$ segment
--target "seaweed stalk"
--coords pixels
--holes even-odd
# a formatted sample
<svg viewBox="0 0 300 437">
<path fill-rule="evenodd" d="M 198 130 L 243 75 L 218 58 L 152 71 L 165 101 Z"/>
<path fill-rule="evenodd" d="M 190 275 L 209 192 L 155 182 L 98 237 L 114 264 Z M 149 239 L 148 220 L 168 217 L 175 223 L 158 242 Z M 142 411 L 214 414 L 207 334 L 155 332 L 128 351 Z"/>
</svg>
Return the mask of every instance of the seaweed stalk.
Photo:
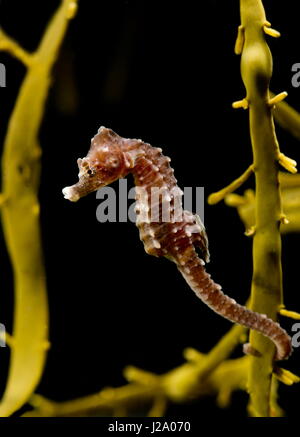
<svg viewBox="0 0 300 437">
<path fill-rule="evenodd" d="M 295 162 L 284 156 L 280 151 L 275 132 L 272 111 L 273 105 L 285 98 L 286 92 L 270 98 L 269 85 L 272 74 L 272 56 L 265 39 L 265 34 L 278 37 L 279 33 L 270 28 L 270 24 L 266 19 L 264 8 L 261 0 L 240 0 L 241 25 L 239 29 L 236 47 L 236 53 L 241 53 L 241 74 L 247 92 L 243 107 L 249 108 L 250 132 L 253 151 L 256 188 L 255 231 L 253 242 L 253 275 L 251 291 L 251 307 L 254 311 L 265 314 L 276 321 L 283 299 L 282 282 L 280 225 L 282 218 L 282 211 L 278 172 L 279 163 L 289 170 L 295 172 Z M 250 397 L 250 410 L 253 415 L 266 417 L 270 415 L 270 402 L 274 352 L 274 345 L 265 337 L 254 331 L 250 332 L 251 351 L 258 351 L 260 356 L 251 356 L 250 362 L 248 386 Z"/>
<path fill-rule="evenodd" d="M 7 51 L 24 63 L 27 68 L 27 73 L 20 89 L 19 95 L 10 119 L 4 145 L 2 164 L 2 216 L 3 230 L 13 269 L 15 289 L 15 304 L 13 334 L 11 344 L 11 358 L 7 384 L 0 406 L 0 416 L 9 416 L 23 405 L 34 391 L 41 377 L 49 344 L 48 339 L 48 311 L 45 276 L 39 222 L 39 209 L 38 194 L 41 150 L 38 144 L 38 134 L 50 83 L 51 70 L 67 28 L 69 20 L 75 15 L 77 2 L 73 0 L 63 0 L 60 6 L 49 24 L 36 52 L 32 54 L 26 52 L 11 38 L 7 36 L 3 30 L 0 31 L 0 49 Z"/>
</svg>

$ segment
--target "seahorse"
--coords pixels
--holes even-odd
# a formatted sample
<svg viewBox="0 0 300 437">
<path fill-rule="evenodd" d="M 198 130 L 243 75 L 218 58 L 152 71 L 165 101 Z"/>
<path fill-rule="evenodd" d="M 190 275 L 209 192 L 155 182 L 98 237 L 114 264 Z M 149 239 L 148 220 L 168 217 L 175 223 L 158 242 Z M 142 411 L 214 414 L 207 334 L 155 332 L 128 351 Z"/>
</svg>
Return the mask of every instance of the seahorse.
<svg viewBox="0 0 300 437">
<path fill-rule="evenodd" d="M 205 265 L 209 260 L 208 240 L 204 225 L 198 216 L 188 211 L 182 210 L 182 192 L 177 185 L 173 170 L 170 165 L 170 158 L 163 155 L 161 148 L 157 148 L 139 139 L 129 139 L 121 137 L 112 130 L 102 126 L 91 140 L 90 150 L 85 158 L 77 160 L 79 171 L 79 179 L 77 183 L 62 190 L 65 198 L 75 202 L 82 197 L 131 173 L 136 187 L 136 222 L 141 240 L 147 253 L 157 257 L 165 257 L 174 262 L 190 287 L 200 299 L 218 314 L 231 321 L 257 331 L 272 340 L 276 347 L 275 360 L 287 359 L 292 352 L 291 339 L 285 330 L 277 323 L 265 315 L 253 311 L 239 304 L 233 299 L 224 294 L 219 284 L 215 283 L 205 269 Z M 259 354 L 247 345 L 245 352 Z"/>
</svg>

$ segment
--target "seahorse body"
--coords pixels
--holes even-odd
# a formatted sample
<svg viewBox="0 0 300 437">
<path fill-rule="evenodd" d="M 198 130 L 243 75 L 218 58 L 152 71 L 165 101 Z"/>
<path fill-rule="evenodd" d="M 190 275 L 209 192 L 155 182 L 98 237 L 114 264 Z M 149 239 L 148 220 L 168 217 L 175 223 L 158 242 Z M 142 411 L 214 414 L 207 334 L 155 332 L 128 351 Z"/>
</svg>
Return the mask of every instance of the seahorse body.
<svg viewBox="0 0 300 437">
<path fill-rule="evenodd" d="M 86 158 L 78 160 L 79 171 L 79 179 L 78 183 L 63 190 L 64 197 L 72 201 L 76 201 L 81 197 L 131 173 L 133 174 L 136 187 L 136 204 L 137 224 L 142 242 L 147 253 L 159 257 L 163 256 L 173 261 L 187 282 L 198 297 L 217 313 L 233 322 L 237 323 L 258 331 L 272 340 L 277 348 L 276 359 L 280 360 L 288 357 L 292 353 L 291 340 L 287 333 L 277 323 L 263 315 L 252 311 L 237 303 L 222 292 L 220 285 L 216 284 L 205 270 L 204 266 L 209 260 L 208 242 L 205 229 L 199 217 L 187 211 L 182 211 L 181 192 L 177 185 L 173 170 L 170 165 L 170 158 L 163 155 L 161 150 L 139 140 L 122 138 L 110 129 L 101 127 L 96 136 L 92 140 L 91 147 Z M 201 252 L 198 257 L 197 248 Z"/>
</svg>

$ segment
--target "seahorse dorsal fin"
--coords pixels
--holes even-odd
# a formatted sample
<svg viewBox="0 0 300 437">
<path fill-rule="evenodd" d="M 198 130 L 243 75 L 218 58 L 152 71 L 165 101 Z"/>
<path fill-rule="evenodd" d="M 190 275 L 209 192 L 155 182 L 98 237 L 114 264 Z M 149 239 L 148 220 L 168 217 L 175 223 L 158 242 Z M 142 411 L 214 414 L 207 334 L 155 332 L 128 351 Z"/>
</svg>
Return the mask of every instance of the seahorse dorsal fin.
<svg viewBox="0 0 300 437">
<path fill-rule="evenodd" d="M 142 150 L 138 149 L 131 149 L 133 150 L 129 150 L 124 153 L 125 166 L 129 169 L 132 168 L 134 168 L 137 157 L 138 158 L 144 155 L 146 153 Z"/>
</svg>

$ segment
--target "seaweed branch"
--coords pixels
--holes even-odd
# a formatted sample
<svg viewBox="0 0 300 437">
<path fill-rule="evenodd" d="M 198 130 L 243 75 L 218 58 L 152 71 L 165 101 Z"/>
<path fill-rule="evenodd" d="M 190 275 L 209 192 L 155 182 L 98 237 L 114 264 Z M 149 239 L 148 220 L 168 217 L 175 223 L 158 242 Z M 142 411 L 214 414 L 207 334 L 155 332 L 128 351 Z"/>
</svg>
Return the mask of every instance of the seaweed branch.
<svg viewBox="0 0 300 437">
<path fill-rule="evenodd" d="M 15 305 L 13 334 L 10 342 L 11 356 L 7 385 L 0 406 L 0 416 L 8 416 L 21 407 L 33 393 L 39 381 L 44 367 L 46 352 L 49 347 L 48 336 L 48 311 L 45 276 L 39 222 L 39 209 L 38 194 L 41 150 L 38 143 L 38 134 L 50 83 L 50 74 L 68 25 L 69 19 L 75 15 L 77 2 L 73 0 L 63 0 L 60 6 L 49 24 L 36 52 L 32 54 L 28 53 L 23 49 L 1 29 L 0 34 L 0 49 L 7 51 L 24 63 L 27 68 L 27 73 L 19 91 L 19 95 L 10 119 L 4 145 L 2 164 L 2 183 L 1 206 L 3 230 L 13 269 L 15 288 Z"/>
<path fill-rule="evenodd" d="M 44 399 L 43 397 L 35 395 L 32 400 L 32 404 L 35 408 L 30 412 L 25 413 L 24 416 L 29 417 L 46 417 L 53 416 L 60 417 L 99 415 L 108 415 L 125 416 L 143 405 L 148 411 L 148 416 L 154 416 L 158 417 L 164 415 L 167 405 L 171 399 L 165 387 L 165 381 L 167 378 L 168 383 L 178 384 L 178 380 L 168 374 L 159 376 L 153 375 L 135 368 L 128 368 L 125 374 L 134 374 L 134 377 L 141 378 L 137 381 L 133 381 L 126 385 L 118 388 L 107 388 L 98 393 L 71 401 L 58 403 Z M 207 395 L 217 395 L 217 401 L 220 407 L 225 407 L 229 404 L 232 392 L 235 390 L 245 390 L 247 381 L 247 370 L 249 357 L 244 357 L 225 361 L 205 379 L 201 379 L 194 388 L 197 394 L 195 397 L 199 397 Z M 196 363 L 187 363 L 175 370 L 183 373 L 187 372 L 192 374 L 193 370 L 198 368 Z M 179 402 L 188 402 L 194 399 L 190 397 L 185 397 Z"/>
<path fill-rule="evenodd" d="M 300 139 L 300 114 L 286 102 L 282 101 L 277 104 L 274 109 L 274 117 L 277 123 L 282 127 L 291 133 L 295 138 Z M 274 93 L 270 93 L 270 97 L 274 97 Z"/>
<path fill-rule="evenodd" d="M 215 204 L 219 202 L 225 198 L 228 195 L 240 187 L 250 176 L 253 172 L 254 168 L 253 164 L 251 164 L 242 175 L 231 183 L 231 184 L 226 187 L 215 193 L 210 194 L 208 198 L 208 203 L 211 205 Z"/>
<path fill-rule="evenodd" d="M 278 173 L 278 162 L 291 172 L 295 172 L 295 162 L 284 156 L 280 151 L 275 132 L 272 111 L 273 105 L 285 97 L 287 93 L 281 93 L 277 96 L 270 98 L 269 85 L 272 74 L 272 56 L 265 39 L 265 34 L 277 37 L 279 33 L 270 28 L 270 24 L 266 19 L 264 8 L 261 0 L 240 0 L 241 23 L 236 46 L 240 46 L 241 58 L 241 74 L 247 92 L 245 100 L 249 109 L 250 127 L 250 133 L 253 150 L 256 186 L 255 231 L 253 242 L 253 275 L 251 291 L 251 306 L 253 310 L 267 315 L 275 321 L 283 301 L 281 259 L 281 246 L 280 225 L 282 217 L 282 211 Z M 250 410 L 253 415 L 260 416 L 270 416 L 270 402 L 274 349 L 270 341 L 255 331 L 250 332 L 251 348 L 259 352 L 260 356 L 251 356 L 250 361 L 249 378 Z"/>
<path fill-rule="evenodd" d="M 184 354 L 187 361 L 182 365 L 162 375 L 158 375 L 130 366 L 124 369 L 124 375 L 130 384 L 116 388 L 105 388 L 99 392 L 86 397 L 59 403 L 46 399 L 39 395 L 34 395 L 31 400 L 33 410 L 23 414 L 28 417 L 61 416 L 85 416 L 93 414 L 101 414 L 125 416 L 138 406 L 144 405 L 148 406 L 148 416 L 162 416 L 169 402 L 184 403 L 205 395 L 216 395 L 219 406 L 224 407 L 229 405 L 232 392 L 239 389 L 246 390 L 247 376 L 247 370 L 249 362 L 249 357 L 244 357 L 232 360 L 227 359 L 236 347 L 245 340 L 246 327 L 235 325 L 230 330 L 208 354 L 203 354 L 191 348 L 185 349 Z"/>
<path fill-rule="evenodd" d="M 300 179 L 299 174 L 293 175 L 287 173 L 279 172 L 279 180 L 281 188 L 282 207 L 283 211 L 280 229 L 281 234 L 285 234 L 293 232 L 300 232 Z M 228 206 L 237 208 L 238 213 L 245 226 L 246 230 L 254 227 L 255 221 L 255 194 L 253 190 L 247 189 L 242 196 L 235 193 L 227 194 L 225 197 L 225 202 Z"/>
</svg>

